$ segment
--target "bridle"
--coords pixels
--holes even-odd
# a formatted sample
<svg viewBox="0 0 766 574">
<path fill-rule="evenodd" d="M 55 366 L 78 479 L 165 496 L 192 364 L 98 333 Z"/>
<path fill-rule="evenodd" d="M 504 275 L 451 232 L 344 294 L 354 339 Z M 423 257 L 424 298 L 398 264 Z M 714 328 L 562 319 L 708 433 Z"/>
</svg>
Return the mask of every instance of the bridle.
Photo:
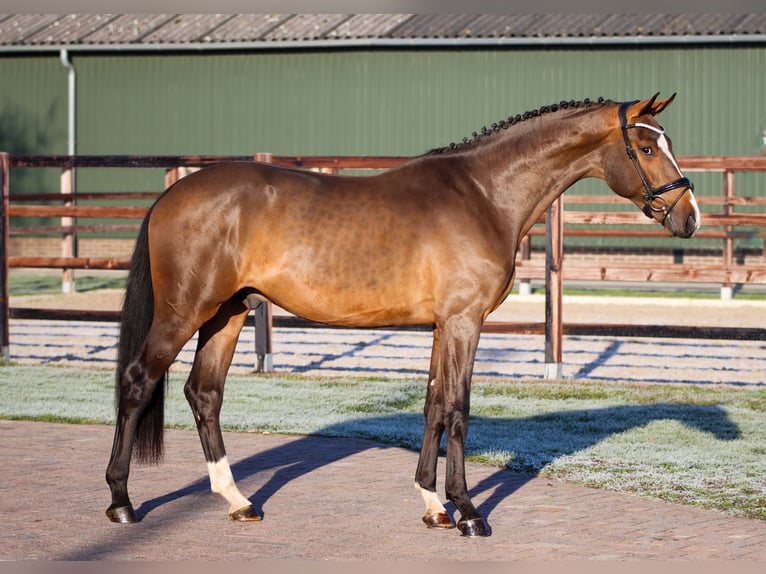
<svg viewBox="0 0 766 574">
<path fill-rule="evenodd" d="M 646 191 L 643 197 L 645 204 L 642 211 L 648 218 L 653 218 L 654 213 L 662 213 L 661 225 L 663 224 L 674 207 L 687 191 L 693 191 L 694 187 L 690 180 L 686 177 L 681 177 L 658 187 L 652 187 L 639 161 L 638 156 L 632 145 L 628 136 L 628 128 L 646 128 L 661 135 L 665 133 L 663 129 L 643 123 L 627 123 L 626 114 L 627 108 L 639 100 L 631 102 L 625 102 L 621 104 L 618 113 L 627 154 L 633 163 Z M 686 188 L 669 205 L 662 194 L 680 187 Z M 658 207 L 654 207 L 657 200 L 662 204 Z"/>
</svg>

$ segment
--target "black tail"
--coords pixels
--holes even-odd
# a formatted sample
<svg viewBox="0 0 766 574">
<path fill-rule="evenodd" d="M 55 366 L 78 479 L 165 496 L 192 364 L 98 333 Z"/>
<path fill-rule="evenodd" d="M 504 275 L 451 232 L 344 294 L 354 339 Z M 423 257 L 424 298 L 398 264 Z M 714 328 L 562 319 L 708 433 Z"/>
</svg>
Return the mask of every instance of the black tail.
<svg viewBox="0 0 766 574">
<path fill-rule="evenodd" d="M 154 308 L 152 280 L 150 269 L 148 234 L 148 222 L 151 214 L 150 210 L 141 227 L 133 253 L 131 267 L 127 278 L 125 296 L 123 304 L 118 347 L 116 381 L 116 405 L 119 405 L 121 393 L 121 381 L 128 366 L 137 359 L 152 323 Z M 157 383 L 149 403 L 139 418 L 135 438 L 133 454 L 139 462 L 156 463 L 162 459 L 163 453 L 164 404 L 165 390 L 165 374 Z"/>
</svg>

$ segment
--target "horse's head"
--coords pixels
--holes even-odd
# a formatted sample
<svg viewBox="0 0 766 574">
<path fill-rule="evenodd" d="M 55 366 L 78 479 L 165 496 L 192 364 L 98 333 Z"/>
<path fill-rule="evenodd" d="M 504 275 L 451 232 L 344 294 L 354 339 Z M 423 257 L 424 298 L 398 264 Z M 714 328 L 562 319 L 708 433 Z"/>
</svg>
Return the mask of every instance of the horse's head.
<svg viewBox="0 0 766 574">
<path fill-rule="evenodd" d="M 671 236 L 691 237 L 700 226 L 700 212 L 693 194 L 693 186 L 689 179 L 683 176 L 673 153 L 671 141 L 654 117 L 664 110 L 673 100 L 676 94 L 665 100 L 657 101 L 657 94 L 649 100 L 620 103 L 617 116 L 618 123 L 613 137 L 614 143 L 604 165 L 605 178 L 609 186 L 618 194 L 631 200 L 649 217 L 662 224 Z"/>
</svg>

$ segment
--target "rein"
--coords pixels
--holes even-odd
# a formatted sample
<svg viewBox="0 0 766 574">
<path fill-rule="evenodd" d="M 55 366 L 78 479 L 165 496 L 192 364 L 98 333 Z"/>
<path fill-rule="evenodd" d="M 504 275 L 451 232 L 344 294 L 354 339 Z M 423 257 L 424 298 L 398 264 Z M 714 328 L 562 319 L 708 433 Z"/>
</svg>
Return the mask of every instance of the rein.
<svg viewBox="0 0 766 574">
<path fill-rule="evenodd" d="M 694 187 L 691 181 L 686 177 L 681 177 L 658 187 L 652 187 L 638 159 L 638 155 L 632 145 L 628 136 L 628 129 L 635 128 L 643 128 L 651 130 L 659 134 L 664 134 L 664 130 L 642 123 L 627 123 L 626 112 L 627 108 L 638 100 L 631 102 L 625 102 L 621 104 L 618 113 L 627 154 L 633 163 L 646 191 L 643 197 L 645 205 L 642 211 L 648 218 L 653 218 L 653 213 L 663 213 L 660 224 L 663 224 L 674 207 L 687 191 L 693 191 Z M 670 204 L 662 197 L 664 193 L 680 187 L 686 188 Z M 657 208 L 652 204 L 658 200 L 663 204 Z"/>
</svg>

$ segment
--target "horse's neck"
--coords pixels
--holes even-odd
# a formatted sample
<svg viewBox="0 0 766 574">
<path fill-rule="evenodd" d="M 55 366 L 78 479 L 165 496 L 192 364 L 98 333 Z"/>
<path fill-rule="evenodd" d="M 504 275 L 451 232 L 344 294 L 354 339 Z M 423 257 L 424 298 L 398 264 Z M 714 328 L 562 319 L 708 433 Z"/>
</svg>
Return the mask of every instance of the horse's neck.
<svg viewBox="0 0 766 574">
<path fill-rule="evenodd" d="M 577 181 L 586 177 L 598 177 L 600 173 L 599 150 L 605 139 L 608 128 L 608 122 L 592 113 L 560 115 L 555 113 L 533 120 L 518 133 L 511 132 L 475 150 L 471 157 L 474 172 L 482 182 L 485 191 L 499 209 L 523 214 L 520 223 L 520 234 L 526 233 L 556 198 Z"/>
</svg>

